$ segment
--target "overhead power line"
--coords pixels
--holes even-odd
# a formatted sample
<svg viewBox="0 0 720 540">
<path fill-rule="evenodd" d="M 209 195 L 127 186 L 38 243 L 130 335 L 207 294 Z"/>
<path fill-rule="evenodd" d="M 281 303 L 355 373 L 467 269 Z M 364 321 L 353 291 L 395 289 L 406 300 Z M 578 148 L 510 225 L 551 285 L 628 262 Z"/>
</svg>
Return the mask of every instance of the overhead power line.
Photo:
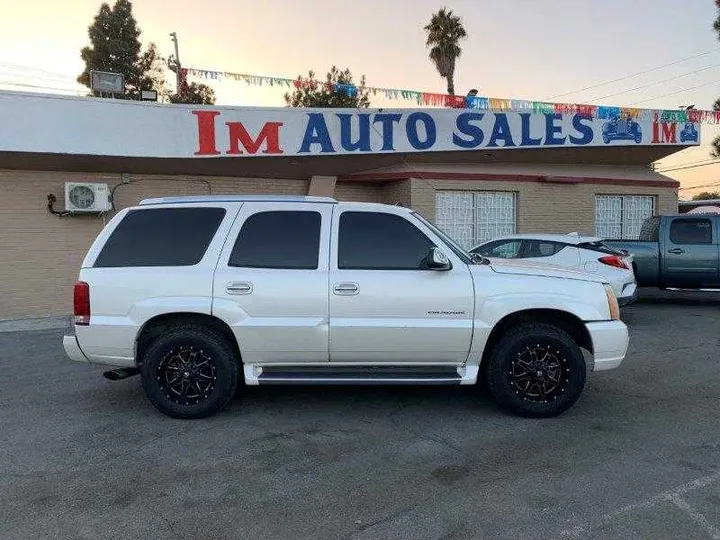
<svg viewBox="0 0 720 540">
<path fill-rule="evenodd" d="M 699 189 L 702 188 L 710 188 L 720 186 L 720 181 L 716 182 L 707 184 L 693 186 L 689 186 L 678 188 L 681 190 Z"/>
<path fill-rule="evenodd" d="M 0 66 L 15 70 L 36 72 L 43 75 L 41 77 L 57 79 L 68 79 L 73 80 L 76 78 L 69 74 L 52 71 L 32 67 L 3 61 L 0 61 Z M 27 74 L 29 75 L 26 76 L 39 77 L 39 76 Z"/>
<path fill-rule="evenodd" d="M 720 84 L 720 80 L 714 80 L 691 87 L 685 88 L 680 90 L 649 98 L 634 102 L 629 105 L 635 105 L 648 102 L 653 100 L 678 94 L 712 84 Z"/>
<path fill-rule="evenodd" d="M 45 85 L 40 85 L 25 83 L 20 83 L 12 81 L 8 81 L 0 80 L 0 85 L 4 85 L 21 87 L 48 90 L 66 91 L 67 92 L 81 93 L 84 91 L 80 88 L 64 88 L 56 87 Z"/>
<path fill-rule="evenodd" d="M 707 55 L 720 50 L 716 48 L 711 50 L 696 54 L 682 59 L 658 66 L 649 69 L 602 82 L 582 88 L 554 95 L 544 99 L 543 101 L 546 101 L 573 94 L 597 88 L 632 78 L 685 62 L 689 60 Z"/>
<path fill-rule="evenodd" d="M 643 85 L 630 89 L 628 89 L 598 97 L 589 101 L 596 102 L 611 97 L 631 92 L 652 86 L 660 84 L 695 74 L 712 69 L 720 67 L 720 64 L 716 64 L 708 67 L 703 68 L 686 73 Z"/>
<path fill-rule="evenodd" d="M 662 173 L 677 170 L 681 170 L 707 166 L 707 165 L 720 164 L 720 159 L 714 159 L 712 160 L 707 160 L 695 162 L 688 163 L 676 166 L 660 169 L 656 169 L 656 172 Z"/>
</svg>

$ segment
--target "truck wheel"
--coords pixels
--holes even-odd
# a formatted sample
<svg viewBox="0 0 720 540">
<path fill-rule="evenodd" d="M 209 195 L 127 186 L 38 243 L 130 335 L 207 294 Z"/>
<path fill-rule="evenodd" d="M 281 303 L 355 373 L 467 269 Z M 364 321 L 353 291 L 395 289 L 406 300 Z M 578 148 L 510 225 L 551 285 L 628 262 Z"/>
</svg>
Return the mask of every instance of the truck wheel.
<svg viewBox="0 0 720 540">
<path fill-rule="evenodd" d="M 523 324 L 512 329 L 501 338 L 491 353 L 487 373 L 487 386 L 499 405 L 521 416 L 539 418 L 559 415 L 574 404 L 582 392 L 586 379 L 586 367 L 582 351 L 567 333 L 549 324 Z"/>
<path fill-rule="evenodd" d="M 210 416 L 225 408 L 234 396 L 238 384 L 239 364 L 234 349 L 222 334 L 210 328 L 199 325 L 181 324 L 167 330 L 150 345 L 144 355 L 141 370 L 142 385 L 148 398 L 159 411 L 173 418 L 201 418 Z"/>
</svg>

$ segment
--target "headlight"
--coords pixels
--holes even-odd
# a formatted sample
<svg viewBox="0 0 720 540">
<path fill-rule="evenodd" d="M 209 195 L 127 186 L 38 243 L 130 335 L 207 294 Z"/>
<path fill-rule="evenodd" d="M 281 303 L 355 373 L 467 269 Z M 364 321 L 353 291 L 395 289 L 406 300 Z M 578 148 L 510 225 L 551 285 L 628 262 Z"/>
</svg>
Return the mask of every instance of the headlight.
<svg viewBox="0 0 720 540">
<path fill-rule="evenodd" d="M 612 288 L 609 284 L 604 284 L 604 286 L 607 298 L 610 315 L 611 320 L 617 320 L 620 318 L 620 314 L 619 305 L 615 294 Z"/>
</svg>

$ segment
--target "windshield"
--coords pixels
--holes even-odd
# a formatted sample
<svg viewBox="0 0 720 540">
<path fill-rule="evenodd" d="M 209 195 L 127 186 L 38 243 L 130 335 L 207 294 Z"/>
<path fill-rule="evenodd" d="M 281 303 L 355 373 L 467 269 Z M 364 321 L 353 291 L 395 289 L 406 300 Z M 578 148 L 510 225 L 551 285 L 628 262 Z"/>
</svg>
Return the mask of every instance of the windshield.
<svg viewBox="0 0 720 540">
<path fill-rule="evenodd" d="M 465 264 L 471 264 L 473 259 L 469 253 L 461 247 L 458 243 L 437 227 L 431 223 L 418 213 L 412 211 L 412 215 L 435 233 Z"/>
</svg>

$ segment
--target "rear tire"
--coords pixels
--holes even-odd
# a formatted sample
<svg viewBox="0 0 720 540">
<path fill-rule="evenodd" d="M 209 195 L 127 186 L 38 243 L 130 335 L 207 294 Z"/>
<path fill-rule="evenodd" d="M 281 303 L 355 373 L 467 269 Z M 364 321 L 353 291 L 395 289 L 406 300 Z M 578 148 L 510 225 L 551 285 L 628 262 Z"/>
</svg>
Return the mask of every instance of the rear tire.
<svg viewBox="0 0 720 540">
<path fill-rule="evenodd" d="M 543 418 L 557 416 L 572 406 L 581 395 L 586 381 L 586 365 L 581 349 L 567 333 L 549 324 L 523 324 L 509 330 L 499 341 L 491 353 L 487 370 L 487 386 L 499 405 L 523 417 Z"/>
<path fill-rule="evenodd" d="M 227 407 L 236 392 L 239 376 L 239 361 L 235 351 L 226 337 L 214 329 L 194 324 L 182 324 L 170 328 L 152 342 L 145 352 L 140 370 L 143 389 L 151 403 L 162 413 L 174 418 L 202 418 L 210 416 Z"/>
</svg>

